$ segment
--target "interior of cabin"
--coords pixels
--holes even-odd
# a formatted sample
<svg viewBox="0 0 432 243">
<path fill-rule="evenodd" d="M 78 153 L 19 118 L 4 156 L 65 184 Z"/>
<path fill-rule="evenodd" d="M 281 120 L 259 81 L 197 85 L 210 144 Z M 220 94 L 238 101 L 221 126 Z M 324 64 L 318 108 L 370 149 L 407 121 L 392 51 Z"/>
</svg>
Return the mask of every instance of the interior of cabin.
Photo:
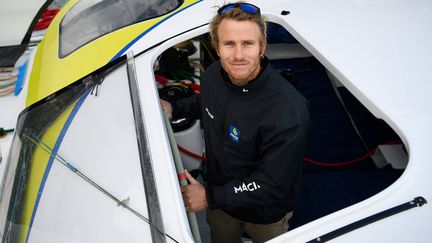
<svg viewBox="0 0 432 243">
<path fill-rule="evenodd" d="M 378 193 L 393 183 L 403 172 L 408 159 L 406 150 L 399 137 L 387 123 L 375 117 L 351 92 L 281 25 L 269 22 L 268 27 L 266 56 L 270 59 L 270 64 L 308 100 L 311 112 L 311 128 L 303 165 L 303 177 L 300 195 L 294 210 L 294 215 L 288 224 L 291 230 L 314 220 L 364 200 Z M 154 67 L 160 97 L 167 100 L 179 99 L 200 93 L 200 74 L 213 62 L 218 58 L 211 46 L 208 33 L 174 45 L 162 53 L 157 60 Z M 188 117 L 170 122 L 180 153 L 183 164 L 196 177 L 200 179 L 202 170 L 202 160 L 205 159 L 204 147 L 200 122 Z M 205 220 L 205 212 L 199 212 L 197 216 L 203 242 L 209 242 L 209 230 Z M 396 161 L 390 157 L 401 158 Z"/>
</svg>

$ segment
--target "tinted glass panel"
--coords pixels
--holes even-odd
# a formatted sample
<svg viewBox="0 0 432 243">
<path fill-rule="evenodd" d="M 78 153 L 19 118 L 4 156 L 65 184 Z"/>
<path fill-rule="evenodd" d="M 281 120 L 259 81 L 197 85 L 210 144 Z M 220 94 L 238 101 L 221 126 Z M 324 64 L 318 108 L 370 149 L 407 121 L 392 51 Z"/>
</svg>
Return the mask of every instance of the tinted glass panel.
<svg viewBox="0 0 432 243">
<path fill-rule="evenodd" d="M 60 31 L 60 57 L 65 57 L 80 47 L 101 36 L 121 28 L 138 22 L 165 14 L 173 10 L 182 2 L 178 0 L 108 0 L 104 1 L 96 0 L 82 0 L 72 7 L 62 20 Z"/>
</svg>

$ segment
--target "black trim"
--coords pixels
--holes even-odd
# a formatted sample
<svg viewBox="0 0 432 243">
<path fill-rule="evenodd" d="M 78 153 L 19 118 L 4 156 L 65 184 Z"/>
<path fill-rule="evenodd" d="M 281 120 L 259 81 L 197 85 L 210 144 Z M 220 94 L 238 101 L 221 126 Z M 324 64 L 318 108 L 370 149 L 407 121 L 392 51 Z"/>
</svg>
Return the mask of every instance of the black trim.
<svg viewBox="0 0 432 243">
<path fill-rule="evenodd" d="M 340 228 L 321 236 L 307 242 L 307 243 L 320 242 L 325 242 L 360 228 L 372 223 L 376 222 L 380 220 L 402 212 L 416 207 L 420 207 L 427 203 L 426 199 L 420 196 L 408 202 L 394 207 L 378 213 L 365 218 Z"/>
<path fill-rule="evenodd" d="M 136 134 L 137 136 L 137 142 L 141 164 L 141 168 L 142 172 L 149 218 L 149 222 L 152 238 L 152 242 L 157 243 L 164 243 L 166 242 L 163 224 L 163 220 L 160 207 L 154 175 L 152 161 L 150 155 L 150 151 L 147 139 L 147 134 L 141 104 L 137 81 L 136 75 L 134 57 L 130 51 L 127 55 L 127 70 L 129 82 L 130 95 L 134 117 Z"/>
<path fill-rule="evenodd" d="M 13 67 L 18 59 L 23 54 L 27 47 L 27 45 L 15 45 L 17 46 L 12 46 L 0 47 L 0 67 Z"/>
<path fill-rule="evenodd" d="M 23 54 L 30 42 L 31 36 L 34 28 L 39 20 L 40 17 L 44 11 L 53 1 L 54 0 L 47 0 L 38 11 L 36 15 L 33 19 L 22 41 L 20 45 L 8 46 L 4 47 L 0 47 L 0 67 L 13 67 L 18 59 Z"/>
<path fill-rule="evenodd" d="M 21 45 L 25 45 L 24 44 L 27 46 L 29 44 L 33 30 L 40 18 L 42 14 L 48 7 L 53 1 L 54 0 L 47 0 L 44 5 L 40 8 L 38 12 L 34 18 L 25 35 L 21 43 Z"/>
</svg>

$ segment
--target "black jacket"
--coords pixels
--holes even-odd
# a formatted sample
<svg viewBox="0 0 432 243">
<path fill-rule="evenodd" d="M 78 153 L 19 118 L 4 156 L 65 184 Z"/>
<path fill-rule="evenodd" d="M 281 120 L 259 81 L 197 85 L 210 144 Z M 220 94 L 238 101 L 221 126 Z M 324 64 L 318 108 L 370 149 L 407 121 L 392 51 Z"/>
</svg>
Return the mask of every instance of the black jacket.
<svg viewBox="0 0 432 243">
<path fill-rule="evenodd" d="M 309 122 L 309 112 L 307 102 L 295 88 L 268 65 L 265 58 L 261 65 L 263 69 L 256 79 L 249 82 L 246 86 L 240 87 L 233 85 L 219 62 L 212 64 L 202 76 L 201 85 L 202 95 L 194 98 L 173 103 L 174 117 L 180 113 L 199 113 L 202 117 L 204 132 L 207 160 L 206 166 L 207 172 L 207 196 L 210 209 L 220 208 L 237 219 L 248 222 L 266 224 L 275 222 L 282 218 L 287 212 L 292 211 L 294 202 L 298 193 Z"/>
</svg>

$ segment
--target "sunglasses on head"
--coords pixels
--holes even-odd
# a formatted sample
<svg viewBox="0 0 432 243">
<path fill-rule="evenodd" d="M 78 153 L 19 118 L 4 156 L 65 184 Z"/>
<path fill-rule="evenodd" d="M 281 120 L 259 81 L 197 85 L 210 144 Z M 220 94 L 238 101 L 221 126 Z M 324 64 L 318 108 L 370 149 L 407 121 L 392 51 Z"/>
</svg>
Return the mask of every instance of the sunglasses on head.
<svg viewBox="0 0 432 243">
<path fill-rule="evenodd" d="M 219 8 L 217 12 L 219 15 L 223 15 L 224 14 L 231 9 L 238 8 L 239 8 L 245 12 L 254 15 L 260 15 L 260 9 L 256 6 L 252 4 L 246 3 L 231 3 L 233 4 L 228 4 Z"/>
</svg>

